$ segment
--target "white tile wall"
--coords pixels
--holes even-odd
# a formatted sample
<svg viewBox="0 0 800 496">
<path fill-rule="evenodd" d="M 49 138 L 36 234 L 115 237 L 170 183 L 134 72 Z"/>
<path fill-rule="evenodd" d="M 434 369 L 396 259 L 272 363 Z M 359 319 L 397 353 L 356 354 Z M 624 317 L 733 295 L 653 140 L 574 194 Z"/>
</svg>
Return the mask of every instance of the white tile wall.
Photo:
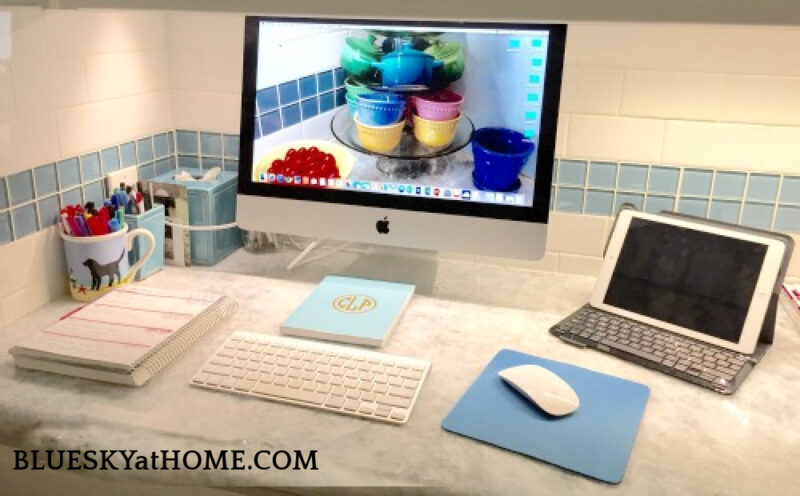
<svg viewBox="0 0 800 496">
<path fill-rule="evenodd" d="M 774 75 L 733 75 L 728 77 L 722 93 L 724 99 L 719 117 L 721 121 L 731 122 L 742 122 L 796 126 L 800 125 L 800 77 L 788 77 L 780 74 Z"/>
<path fill-rule="evenodd" d="M 800 165 L 798 161 L 800 158 L 800 127 L 787 127 L 769 126 L 766 131 L 764 164 L 768 164 L 763 169 L 789 173 L 797 173 L 800 169 Z"/>
<path fill-rule="evenodd" d="M 170 67 L 169 71 L 171 111 L 175 128 L 211 130 L 229 133 L 240 133 L 240 121 L 242 58 L 244 31 L 244 15 L 182 12 L 165 13 L 165 20 Z"/>
<path fill-rule="evenodd" d="M 0 143 L 9 143 L 0 150 L 0 176 L 138 137 L 173 128 L 169 98 L 170 83 L 165 14 L 160 12 L 77 10 L 47 10 L 19 7 L 6 10 L 11 16 L 11 58 L 0 60 Z"/>
<path fill-rule="evenodd" d="M 562 100 L 560 111 L 568 113 L 572 112 L 607 115 L 613 115 L 618 114 L 622 92 L 624 71 L 616 69 L 567 66 L 564 70 L 562 86 Z"/>
<path fill-rule="evenodd" d="M 661 159 L 663 163 L 678 165 L 719 166 L 724 163 L 726 168 L 758 170 L 767 168 L 763 162 L 765 154 L 766 127 L 760 125 L 700 122 L 696 121 L 667 121 L 663 145 L 663 153 Z"/>
<path fill-rule="evenodd" d="M 169 83 L 168 55 L 162 46 L 159 50 L 101 54 L 96 54 L 86 57 L 86 68 L 90 97 L 92 101 L 100 101 L 168 90 Z"/>
<path fill-rule="evenodd" d="M 262 88 L 317 72 L 330 69 L 338 65 L 341 53 L 341 47 L 348 35 L 348 31 L 338 31 L 316 35 L 313 43 L 309 43 L 303 38 L 296 38 L 287 40 L 266 38 L 261 41 L 259 52 L 264 54 L 275 63 L 268 66 L 259 66 L 257 77 L 257 88 Z"/>
<path fill-rule="evenodd" d="M 621 92 L 622 96 L 620 114 L 632 116 L 690 120 L 716 120 L 720 114 L 724 93 L 721 89 L 725 87 L 725 78 L 722 74 L 630 70 L 624 73 L 624 84 Z"/>
<path fill-rule="evenodd" d="M 657 119 L 606 116 L 602 115 L 589 115 L 573 113 L 569 115 L 569 126 L 566 144 L 566 156 L 572 158 L 641 162 L 660 162 L 663 141 L 665 122 Z"/>
<path fill-rule="evenodd" d="M 10 35 L 10 51 L 6 48 L 0 58 L 0 177 L 37 166 L 143 136 L 173 129 L 165 14 L 160 12 L 76 10 L 43 10 L 36 8 L 13 7 L 4 9 L 0 15 L 10 15 L 11 31 L 0 29 L 6 35 Z M 0 326 L 65 293 L 66 285 L 62 248 L 55 229 L 49 228 L 0 247 Z"/>
<path fill-rule="evenodd" d="M 608 218 L 600 216 L 588 216 L 558 212 L 551 212 L 546 251 L 551 252 L 594 257 L 601 257 L 605 246 L 605 239 L 608 227 Z"/>
<path fill-rule="evenodd" d="M 49 228 L 25 237 L 18 241 L 0 246 L 0 274 L 2 274 L 3 285 L 0 289 L 0 326 L 15 319 L 65 293 L 67 289 L 66 273 L 63 250 L 56 228 Z"/>
<path fill-rule="evenodd" d="M 171 112 L 173 117 L 173 121 L 177 129 L 192 129 L 211 130 L 226 133 L 240 133 L 240 114 L 241 98 L 240 94 L 197 90 L 173 90 L 170 95 Z"/>
</svg>

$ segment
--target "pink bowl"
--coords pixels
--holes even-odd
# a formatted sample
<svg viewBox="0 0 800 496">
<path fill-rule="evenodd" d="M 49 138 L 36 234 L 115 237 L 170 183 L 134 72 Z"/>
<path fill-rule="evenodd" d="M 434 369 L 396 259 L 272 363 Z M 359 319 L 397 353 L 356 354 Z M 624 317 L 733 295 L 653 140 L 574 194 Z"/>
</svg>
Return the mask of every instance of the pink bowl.
<svg viewBox="0 0 800 496">
<path fill-rule="evenodd" d="M 411 105 L 413 106 L 417 115 L 424 119 L 435 121 L 447 121 L 457 118 L 460 112 L 463 101 L 463 97 L 455 92 L 448 90 L 442 90 L 433 93 L 412 97 Z"/>
</svg>

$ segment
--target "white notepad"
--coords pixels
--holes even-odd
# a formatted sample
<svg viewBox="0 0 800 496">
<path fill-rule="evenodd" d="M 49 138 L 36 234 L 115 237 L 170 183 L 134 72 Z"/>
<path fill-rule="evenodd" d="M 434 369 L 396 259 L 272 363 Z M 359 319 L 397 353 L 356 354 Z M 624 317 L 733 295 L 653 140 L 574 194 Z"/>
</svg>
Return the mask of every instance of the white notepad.
<svg viewBox="0 0 800 496">
<path fill-rule="evenodd" d="M 207 331 L 236 309 L 235 301 L 227 297 L 203 293 L 127 286 L 108 293 L 94 302 L 79 309 L 9 350 L 17 366 L 111 382 L 139 386 L 144 384 Z"/>
</svg>

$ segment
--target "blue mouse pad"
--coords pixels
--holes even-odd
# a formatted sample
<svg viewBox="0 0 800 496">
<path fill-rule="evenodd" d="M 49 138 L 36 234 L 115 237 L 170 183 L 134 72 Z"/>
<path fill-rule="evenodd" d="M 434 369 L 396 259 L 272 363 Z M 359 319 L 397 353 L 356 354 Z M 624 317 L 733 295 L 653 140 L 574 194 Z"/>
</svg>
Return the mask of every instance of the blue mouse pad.
<svg viewBox="0 0 800 496">
<path fill-rule="evenodd" d="M 560 362 L 545 359 L 505 349 L 497 354 L 442 422 L 442 427 L 449 431 L 532 457 L 607 482 L 617 484 L 622 480 L 649 396 L 649 388 L 644 385 Z M 540 365 L 559 375 L 577 392 L 581 406 L 573 413 L 563 417 L 548 416 L 502 380 L 497 372 L 505 368 L 527 364 Z"/>
</svg>

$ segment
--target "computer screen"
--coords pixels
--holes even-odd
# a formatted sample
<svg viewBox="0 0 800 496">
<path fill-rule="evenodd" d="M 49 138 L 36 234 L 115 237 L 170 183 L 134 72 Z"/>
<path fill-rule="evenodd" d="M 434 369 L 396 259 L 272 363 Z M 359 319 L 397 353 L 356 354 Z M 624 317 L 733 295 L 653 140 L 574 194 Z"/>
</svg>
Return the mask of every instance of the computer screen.
<svg viewBox="0 0 800 496">
<path fill-rule="evenodd" d="M 247 19 L 245 46 L 239 192 L 244 195 L 441 213 L 465 216 L 546 223 L 548 215 L 566 26 L 556 25 L 290 19 L 252 17 Z"/>
</svg>

